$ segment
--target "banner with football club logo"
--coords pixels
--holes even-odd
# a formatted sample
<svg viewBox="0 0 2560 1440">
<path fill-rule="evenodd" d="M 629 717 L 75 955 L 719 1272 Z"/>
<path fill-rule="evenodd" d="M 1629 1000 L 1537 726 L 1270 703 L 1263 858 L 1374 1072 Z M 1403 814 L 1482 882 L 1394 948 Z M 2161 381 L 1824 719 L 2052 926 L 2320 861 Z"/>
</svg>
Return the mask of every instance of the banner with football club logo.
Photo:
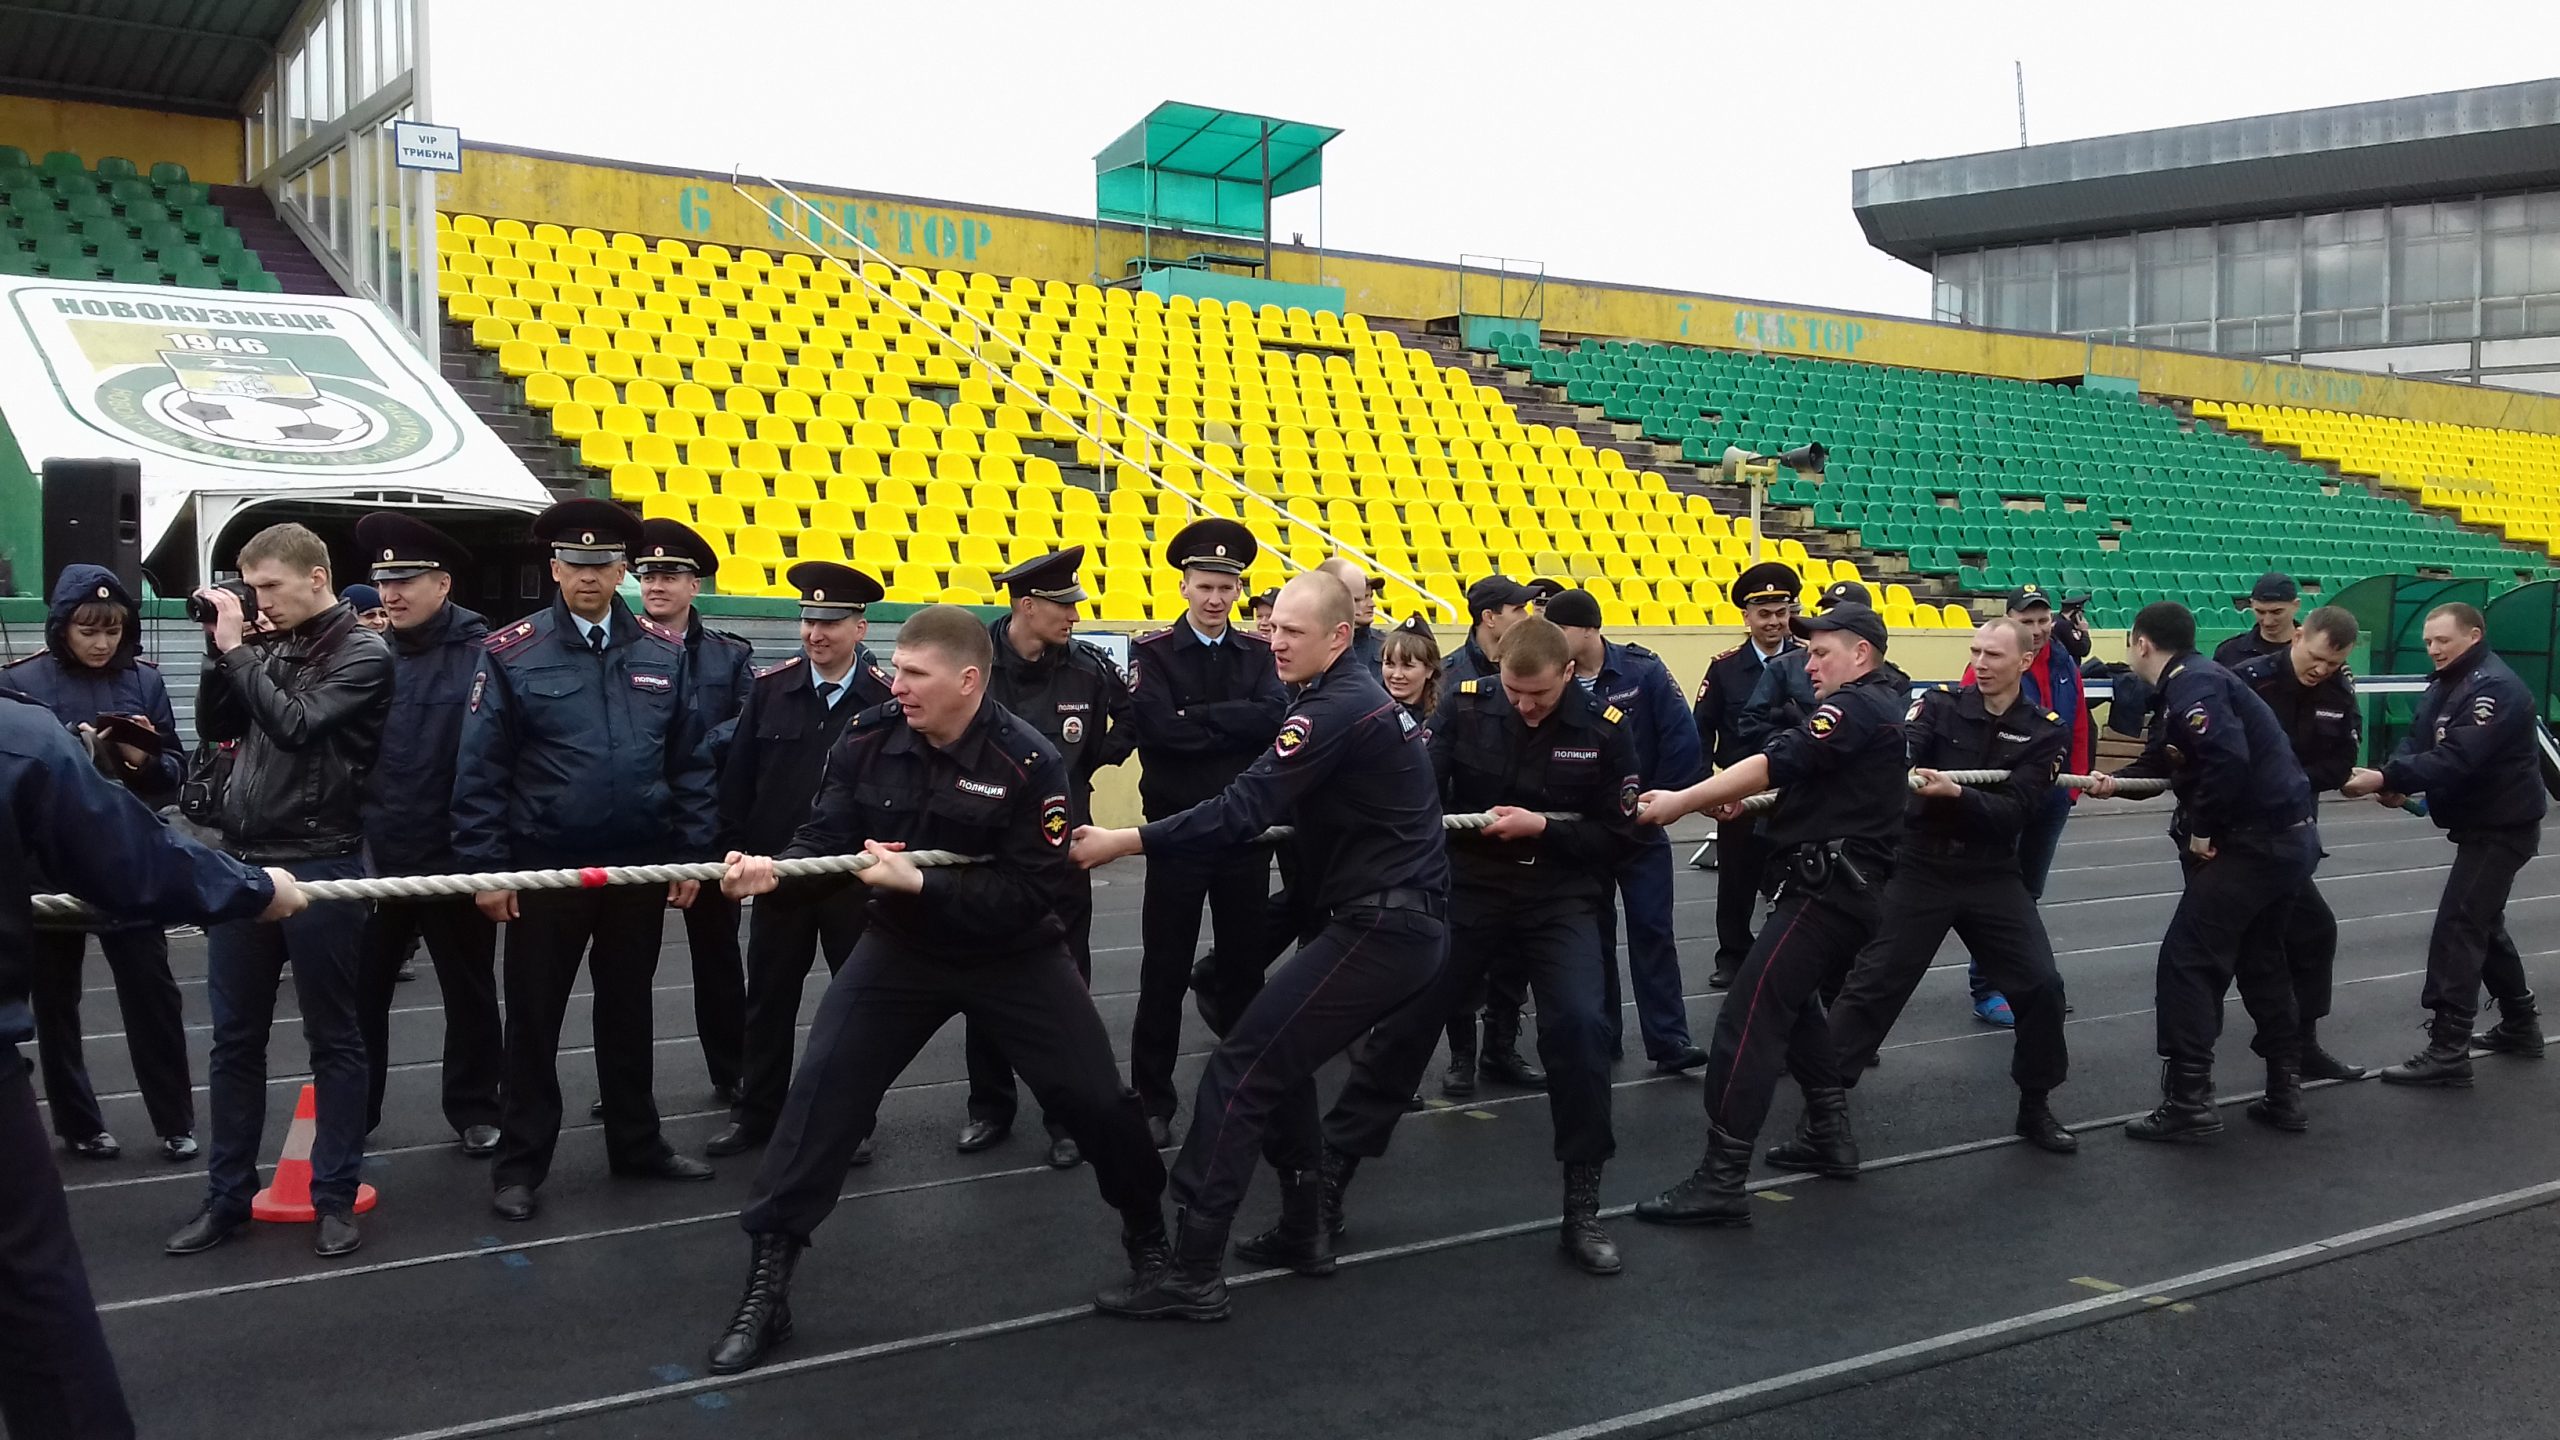
<svg viewBox="0 0 2560 1440">
<path fill-rule="evenodd" d="M 464 404 L 393 321 L 367 300 L 25 279 L 0 281 L 0 411 L 29 471 L 51 457 L 129 456 L 143 465 L 143 547 L 147 553 L 193 495 L 290 492 L 377 494 L 387 489 L 526 509 L 547 502 L 547 493 L 518 457 Z"/>
</svg>

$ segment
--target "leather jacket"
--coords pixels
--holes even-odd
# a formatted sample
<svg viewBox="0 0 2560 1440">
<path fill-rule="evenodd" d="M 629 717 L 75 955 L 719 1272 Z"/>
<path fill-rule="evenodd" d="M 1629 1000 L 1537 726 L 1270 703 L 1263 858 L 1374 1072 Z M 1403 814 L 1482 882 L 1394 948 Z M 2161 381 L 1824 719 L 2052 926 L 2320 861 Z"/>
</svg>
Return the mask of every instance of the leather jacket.
<svg viewBox="0 0 2560 1440">
<path fill-rule="evenodd" d="M 361 812 L 366 779 L 375 762 L 392 695 L 394 665 L 383 637 L 359 625 L 354 611 L 342 601 L 290 630 L 207 657 L 196 704 L 198 733 L 206 742 L 241 741 L 218 812 L 226 848 L 242 858 L 268 862 L 354 854 L 362 844 Z"/>
</svg>

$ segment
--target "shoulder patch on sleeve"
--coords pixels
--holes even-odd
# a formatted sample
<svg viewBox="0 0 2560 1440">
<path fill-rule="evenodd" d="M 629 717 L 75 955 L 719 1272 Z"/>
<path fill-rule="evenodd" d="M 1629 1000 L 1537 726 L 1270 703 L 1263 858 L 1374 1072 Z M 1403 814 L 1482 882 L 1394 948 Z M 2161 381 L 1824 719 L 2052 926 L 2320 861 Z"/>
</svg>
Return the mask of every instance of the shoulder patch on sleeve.
<svg viewBox="0 0 2560 1440">
<path fill-rule="evenodd" d="M 1937 689 L 1914 696 L 1906 709 L 1905 716 L 1906 723 L 1916 721 L 1927 707 L 1930 694 L 1943 693 L 1943 686 Z"/>
<path fill-rule="evenodd" d="M 2486 724 L 2494 718 L 2497 712 L 2497 702 L 2495 696 L 2485 693 L 2474 695 L 2471 705 L 2471 714 L 2475 723 Z"/>
<path fill-rule="evenodd" d="M 2200 736 L 2208 733 L 2210 724 L 2210 714 L 2206 706 L 2200 703 L 2190 706 L 2184 713 L 2183 720 L 2188 729 L 2193 733 Z"/>
<path fill-rule="evenodd" d="M 1817 708 L 1807 719 L 1806 727 L 1815 737 L 1826 739 L 1834 732 L 1843 717 L 1843 713 L 1837 705 L 1826 702 Z"/>
<path fill-rule="evenodd" d="M 528 619 L 488 634 L 482 642 L 485 649 L 492 653 L 501 653 L 522 643 L 535 633 L 536 627 L 534 620 Z"/>
<path fill-rule="evenodd" d="M 804 656 L 795 655 L 756 671 L 756 678 L 761 679 L 787 672 L 803 664 Z"/>
<path fill-rule="evenodd" d="M 1040 815 L 1040 824 L 1043 837 L 1053 847 L 1065 845 L 1070 830 L 1067 797 L 1063 795 L 1054 795 L 1043 799 Z"/>
<path fill-rule="evenodd" d="M 1289 759 L 1302 752 L 1311 735 L 1312 723 L 1305 715 L 1291 715 L 1281 726 L 1274 740 L 1274 753 L 1282 759 Z"/>
</svg>

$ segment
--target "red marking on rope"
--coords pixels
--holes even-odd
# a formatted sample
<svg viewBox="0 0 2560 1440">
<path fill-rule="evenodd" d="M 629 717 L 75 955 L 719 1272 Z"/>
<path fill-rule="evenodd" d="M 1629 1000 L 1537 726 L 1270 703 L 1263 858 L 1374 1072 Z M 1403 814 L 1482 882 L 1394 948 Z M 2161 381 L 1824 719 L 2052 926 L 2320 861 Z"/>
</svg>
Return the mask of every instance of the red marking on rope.
<svg viewBox="0 0 2560 1440">
<path fill-rule="evenodd" d="M 609 882 L 607 871 L 601 867 L 585 867 L 578 872 L 581 888 L 598 888 L 606 886 Z"/>
</svg>

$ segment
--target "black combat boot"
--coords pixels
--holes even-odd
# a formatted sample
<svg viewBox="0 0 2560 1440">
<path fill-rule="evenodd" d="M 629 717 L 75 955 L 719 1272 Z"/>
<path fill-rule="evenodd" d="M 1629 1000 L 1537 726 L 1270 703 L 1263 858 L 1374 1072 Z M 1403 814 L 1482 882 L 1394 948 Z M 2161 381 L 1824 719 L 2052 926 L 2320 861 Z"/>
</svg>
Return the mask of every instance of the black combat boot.
<svg viewBox="0 0 2560 1440">
<path fill-rule="evenodd" d="M 1618 1248 L 1598 1222 L 1601 1164 L 1569 1164 L 1564 1167 L 1563 1211 L 1559 1234 L 1560 1248 L 1577 1267 L 1593 1275 L 1615 1275 L 1623 1269 Z"/>
<path fill-rule="evenodd" d="M 2467 1088 L 2474 1083 L 2470 1058 L 2471 1030 L 2470 1020 L 2439 1011 L 2436 1019 L 2427 1026 L 2428 1045 L 2409 1060 L 2381 1070 L 2379 1078 L 2389 1084 Z"/>
<path fill-rule="evenodd" d="M 1345 1231 L 1344 1198 L 1362 1158 L 1342 1151 L 1327 1144 L 1320 1155 L 1318 1197 L 1320 1227 L 1329 1240 L 1339 1241 Z"/>
<path fill-rule="evenodd" d="M 1477 1091 L 1477 1018 L 1470 1012 L 1451 1022 L 1448 1028 L 1450 1057 L 1441 1088 L 1444 1096 L 1453 1099 L 1471 1098 Z"/>
<path fill-rule="evenodd" d="M 2211 1065 L 2174 1062 L 2163 1063 L 2163 1101 L 2152 1113 L 2129 1122 L 2124 1131 L 2132 1139 L 2160 1141 L 2207 1137 L 2220 1134 L 2224 1125 L 2213 1102 Z"/>
<path fill-rule="evenodd" d="M 2298 1069 L 2300 1079 L 2314 1081 L 2358 1081 L 2369 1077 L 2371 1072 L 2365 1067 L 2344 1062 L 2328 1052 L 2318 1043 L 2316 1021 L 2306 1020 L 2301 1023 L 2300 1059 Z"/>
<path fill-rule="evenodd" d="M 1304 1276 L 1330 1276 L 1336 1268 L 1331 1239 L 1321 1223 L 1322 1174 L 1318 1169 L 1280 1171 L 1281 1207 L 1278 1223 L 1270 1230 L 1235 1243 L 1236 1256 L 1254 1265 L 1284 1267 Z"/>
<path fill-rule="evenodd" d="M 1524 1089 L 1543 1090 L 1547 1080 L 1545 1072 L 1523 1057 L 1517 1049 L 1522 1020 L 1519 1014 L 1488 1010 L 1484 1017 L 1484 1036 L 1478 1067 L 1479 1073 Z"/>
<path fill-rule="evenodd" d="M 2015 1133 L 2032 1145 L 2049 1153 L 2072 1154 L 2079 1148 L 2078 1138 L 2055 1117 L 2049 1107 L 2047 1092 L 2022 1090 L 2020 1094 Z"/>
<path fill-rule="evenodd" d="M 1752 1144 L 1712 1126 L 1704 1158 L 1692 1175 L 1662 1194 L 1636 1205 L 1636 1218 L 1652 1223 L 1676 1225 L 1744 1226 L 1752 1223 L 1751 1200 L 1745 1189 L 1752 1157 Z"/>
<path fill-rule="evenodd" d="M 2514 1055 L 2523 1058 L 2542 1058 L 2545 1052 L 2545 1040 L 2539 1025 L 2535 997 L 2529 992 L 2517 997 L 2498 1001 L 2501 1017 L 2499 1024 L 2472 1037 L 2471 1046 L 2476 1051 Z"/>
<path fill-rule="evenodd" d="M 2282 1131 L 2297 1133 L 2307 1131 L 2310 1122 L 2302 1102 L 2301 1075 L 2294 1060 L 2288 1056 L 2272 1056 L 2266 1061 L 2266 1086 L 2264 1095 L 2246 1106 L 2245 1112 L 2252 1120 Z"/>
<path fill-rule="evenodd" d="M 707 1367 L 711 1374 L 734 1374 L 753 1368 L 773 1349 L 792 1338 L 793 1324 L 788 1298 L 789 1283 L 803 1244 L 791 1235 L 759 1234 L 751 1237 L 751 1263 L 745 1291 L 724 1333 L 711 1349 Z"/>
<path fill-rule="evenodd" d="M 1789 1141 L 1771 1148 L 1765 1158 L 1772 1167 L 1841 1179 L 1856 1179 L 1860 1157 L 1850 1125 L 1845 1089 L 1832 1087 L 1805 1090 L 1805 1111 L 1797 1134 Z"/>
<path fill-rule="evenodd" d="M 1221 1272 L 1227 1245 L 1227 1226 L 1196 1221 L 1186 1212 L 1180 1216 L 1169 1262 L 1133 1276 L 1131 1283 L 1099 1293 L 1093 1303 L 1103 1313 L 1131 1319 L 1176 1318 L 1205 1321 L 1224 1320 L 1230 1312 L 1230 1298 Z"/>
</svg>

